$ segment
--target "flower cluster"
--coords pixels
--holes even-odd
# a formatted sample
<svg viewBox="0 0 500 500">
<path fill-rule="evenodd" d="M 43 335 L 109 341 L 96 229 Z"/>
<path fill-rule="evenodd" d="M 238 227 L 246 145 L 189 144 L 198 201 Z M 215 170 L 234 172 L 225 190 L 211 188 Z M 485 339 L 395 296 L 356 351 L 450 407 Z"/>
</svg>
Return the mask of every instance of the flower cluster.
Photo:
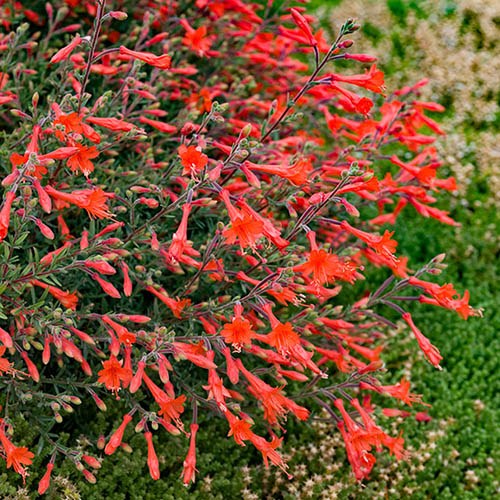
<svg viewBox="0 0 500 500">
<path fill-rule="evenodd" d="M 95 482 L 100 460 L 75 443 L 73 448 L 58 442 L 58 423 L 84 399 L 92 399 L 99 411 L 106 411 L 106 401 L 119 400 L 124 418 L 96 440 L 96 447 L 108 456 L 127 446 L 123 439 L 132 421 L 147 443 L 147 461 L 152 479 L 161 477 L 152 434 L 161 426 L 167 433 L 186 436 L 186 455 L 182 477 L 186 485 L 195 479 L 199 414 L 209 410 L 227 421 L 228 434 L 238 445 L 253 445 L 265 460 L 287 471 L 279 450 L 288 414 L 305 421 L 325 409 L 341 431 L 356 479 L 368 478 L 376 459 L 371 452 L 386 447 L 398 460 L 405 457 L 403 437 L 391 437 L 375 424 L 369 393 L 377 392 L 411 405 L 419 400 L 405 380 L 394 386 L 382 386 L 377 375 L 383 367 L 383 334 L 398 316 L 407 324 L 430 363 L 439 368 L 443 357 L 414 323 L 405 305 L 412 301 L 448 308 L 465 317 L 480 314 L 449 284 L 441 286 L 422 278 L 441 273 L 443 255 L 416 272 L 399 253 L 391 226 L 404 208 L 451 225 L 456 222 L 435 205 L 439 192 L 456 190 L 455 179 L 439 177 L 440 161 L 433 143 L 442 130 L 429 114 L 444 111 L 436 104 L 419 100 L 420 83 L 386 94 L 383 75 L 372 56 L 351 52 L 356 23 L 348 18 L 333 41 L 327 40 L 302 7 L 251 4 L 236 0 L 183 2 L 123 1 L 116 12 L 102 0 L 68 1 L 60 7 L 48 2 L 43 12 L 34 12 L 21 3 L 1 4 L 0 122 L 4 133 L 3 199 L 0 210 L 0 320 L 1 452 L 7 464 L 24 477 L 34 453 L 14 445 L 13 413 L 29 415 L 50 460 L 38 490 L 43 494 L 50 486 L 50 474 L 61 458 L 72 460 L 88 481 Z M 389 278 L 351 303 L 341 293 L 364 279 L 372 266 L 386 269 Z"/>
</svg>

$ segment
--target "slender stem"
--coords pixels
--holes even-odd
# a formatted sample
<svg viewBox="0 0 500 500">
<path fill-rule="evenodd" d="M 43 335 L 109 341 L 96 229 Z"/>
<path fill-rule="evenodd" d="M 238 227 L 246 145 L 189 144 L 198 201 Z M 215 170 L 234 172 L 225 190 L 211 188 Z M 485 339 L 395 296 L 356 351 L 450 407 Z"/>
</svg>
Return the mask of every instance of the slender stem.
<svg viewBox="0 0 500 500">
<path fill-rule="evenodd" d="M 98 6 L 95 20 L 94 21 L 94 29 L 91 42 L 91 46 L 90 51 L 88 56 L 88 60 L 85 72 L 79 97 L 77 112 L 79 115 L 83 102 L 83 97 L 87 86 L 94 57 L 102 24 L 102 19 L 104 14 L 105 8 L 105 4 L 106 0 L 98 0 Z"/>
</svg>

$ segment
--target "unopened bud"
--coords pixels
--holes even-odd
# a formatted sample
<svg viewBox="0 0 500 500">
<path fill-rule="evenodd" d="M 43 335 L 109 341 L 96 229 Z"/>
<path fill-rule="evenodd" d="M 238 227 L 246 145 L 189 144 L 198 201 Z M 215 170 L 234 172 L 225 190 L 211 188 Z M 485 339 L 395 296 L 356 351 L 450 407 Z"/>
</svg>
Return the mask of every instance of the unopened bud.
<svg viewBox="0 0 500 500">
<path fill-rule="evenodd" d="M 127 453 L 132 453 L 133 451 L 132 447 L 127 443 L 123 443 L 123 441 L 120 445 L 121 448 Z"/>
<path fill-rule="evenodd" d="M 252 125 L 248 123 L 248 124 L 245 125 L 241 131 L 241 137 L 244 138 L 248 137 L 252 131 Z"/>
<path fill-rule="evenodd" d="M 341 49 L 345 49 L 351 47 L 354 43 L 354 41 L 349 39 L 341 42 L 338 46 Z"/>
<path fill-rule="evenodd" d="M 106 440 L 104 436 L 102 435 L 100 435 L 97 440 L 96 445 L 99 450 L 105 449 L 104 448 L 106 444 Z"/>
<path fill-rule="evenodd" d="M 125 12 L 121 11 L 110 11 L 109 14 L 109 16 L 116 20 L 123 21 L 127 19 L 128 17 L 128 16 Z"/>
</svg>

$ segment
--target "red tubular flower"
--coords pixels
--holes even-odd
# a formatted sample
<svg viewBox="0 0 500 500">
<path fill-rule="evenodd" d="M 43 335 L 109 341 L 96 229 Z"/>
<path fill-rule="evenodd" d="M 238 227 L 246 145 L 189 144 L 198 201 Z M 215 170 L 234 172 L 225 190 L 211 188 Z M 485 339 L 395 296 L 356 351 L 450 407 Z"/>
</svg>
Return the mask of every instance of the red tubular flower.
<svg viewBox="0 0 500 500">
<path fill-rule="evenodd" d="M 234 359 L 232 358 L 230 350 L 227 346 L 221 350 L 226 360 L 226 372 L 229 379 L 233 384 L 237 384 L 239 380 L 239 371 Z"/>
<path fill-rule="evenodd" d="M 130 393 L 135 393 L 140 388 L 146 364 L 146 363 L 142 360 L 138 362 L 137 369 L 136 373 L 135 373 L 130 382 L 129 388 L 128 388 Z"/>
<path fill-rule="evenodd" d="M 188 453 L 184 461 L 183 466 L 183 470 L 182 474 L 183 482 L 186 486 L 195 479 L 196 465 L 196 435 L 199 428 L 198 424 L 192 423 L 190 426 L 190 443 Z"/>
<path fill-rule="evenodd" d="M 175 126 L 158 121 L 149 119 L 143 116 L 140 116 L 139 121 L 142 123 L 147 124 L 160 131 L 169 134 L 175 133 L 177 131 L 177 127 L 175 127 Z"/>
<path fill-rule="evenodd" d="M 225 401 L 225 398 L 230 398 L 231 396 L 230 392 L 224 387 L 222 380 L 217 373 L 216 369 L 208 369 L 208 385 L 202 387 L 209 392 L 207 399 L 209 400 L 213 399 L 217 404 L 217 405 L 223 412 L 227 409 Z M 207 354 L 207 358 L 212 361 L 213 361 L 215 355 L 214 351 L 209 351 Z"/>
<path fill-rule="evenodd" d="M 374 235 L 357 229 L 352 226 L 346 221 L 342 221 L 340 226 L 369 245 L 377 253 L 391 261 L 397 260 L 394 253 L 398 244 L 396 241 L 391 239 L 394 232 L 385 231 L 383 236 Z"/>
<path fill-rule="evenodd" d="M 307 183 L 311 178 L 311 174 L 313 170 L 313 166 L 310 160 L 306 158 L 301 158 L 292 165 L 260 165 L 249 162 L 250 161 L 245 162 L 246 168 L 252 170 L 279 176 L 289 181 L 296 186 L 301 186 Z"/>
<path fill-rule="evenodd" d="M 112 216 L 106 203 L 108 197 L 113 196 L 106 193 L 101 188 L 78 190 L 69 193 L 65 193 L 57 190 L 50 186 L 46 186 L 45 191 L 54 199 L 78 206 L 80 208 L 85 209 L 91 218 L 111 218 Z"/>
<path fill-rule="evenodd" d="M 148 455 L 147 462 L 150 474 L 153 480 L 158 480 L 160 477 L 159 463 L 154 447 L 152 433 L 148 431 L 144 432 L 144 436 L 147 442 L 148 450 Z"/>
<path fill-rule="evenodd" d="M 132 420 L 132 415 L 127 413 L 123 417 L 122 423 L 120 425 L 113 434 L 110 439 L 104 450 L 105 454 L 109 455 L 113 454 L 122 442 L 124 432 L 127 426 Z"/>
<path fill-rule="evenodd" d="M 38 485 L 38 492 L 41 496 L 42 495 L 47 491 L 50 485 L 51 475 L 52 471 L 54 467 L 54 463 L 50 462 L 49 462 L 46 467 L 46 471 L 42 478 L 41 479 Z"/>
<path fill-rule="evenodd" d="M 119 132 L 129 132 L 135 128 L 133 124 L 116 118 L 91 117 L 87 117 L 86 120 L 87 122 L 107 129 L 112 131 Z"/>
<path fill-rule="evenodd" d="M 13 467 L 14 470 L 23 477 L 24 482 L 27 474 L 26 469 L 22 466 L 31 465 L 34 454 L 25 447 L 16 447 L 8 438 L 2 429 L 0 427 L 0 443 L 6 458 L 6 462 L 7 468 Z"/>
<path fill-rule="evenodd" d="M 389 395 L 394 398 L 398 399 L 411 406 L 415 403 L 422 403 L 422 395 L 410 393 L 410 382 L 402 378 L 399 384 L 393 385 L 389 385 L 385 386 L 379 385 L 376 386 L 363 381 L 360 384 L 360 389 L 365 390 L 371 390 L 380 393 Z"/>
<path fill-rule="evenodd" d="M 333 73 L 329 74 L 332 82 L 338 81 L 348 83 L 357 86 L 362 87 L 377 93 L 383 94 L 385 90 L 384 81 L 384 76 L 383 72 L 377 69 L 375 64 L 370 67 L 370 68 L 365 74 L 346 76 Z"/>
<path fill-rule="evenodd" d="M 160 69 L 169 69 L 171 65 L 171 57 L 166 54 L 159 56 L 146 52 L 142 52 L 131 50 L 123 46 L 120 46 L 119 51 L 120 54 L 145 62 L 147 64 Z"/>
<path fill-rule="evenodd" d="M 149 285 L 145 287 L 145 291 L 146 290 L 153 294 L 166 305 L 170 308 L 173 314 L 176 318 L 180 318 L 183 310 L 191 303 L 190 299 L 173 299 L 169 297 L 166 291 L 162 288 L 158 290 L 152 286 Z"/>
<path fill-rule="evenodd" d="M 303 15 L 295 8 L 291 8 L 290 11 L 293 19 L 298 28 L 302 31 L 307 38 L 310 45 L 313 46 L 317 46 L 318 44 L 317 40 L 314 37 L 311 29 L 307 21 Z"/>
<path fill-rule="evenodd" d="M 230 430 L 227 436 L 232 436 L 237 444 L 241 446 L 245 446 L 244 441 L 250 440 L 254 435 L 251 429 L 251 423 L 245 420 L 242 420 L 232 414 L 230 411 L 226 410 L 224 414 L 230 426 Z"/>
<path fill-rule="evenodd" d="M 101 274 L 108 275 L 112 275 L 116 274 L 116 269 L 111 266 L 107 261 L 101 260 L 86 260 L 82 262 L 86 268 L 95 270 Z"/>
<path fill-rule="evenodd" d="M 336 255 L 319 248 L 316 242 L 316 233 L 310 230 L 307 234 L 311 249 L 308 257 L 308 261 L 292 268 L 296 272 L 300 272 L 306 276 L 312 275 L 313 282 L 321 285 L 330 282 L 336 278 L 343 279 L 352 283 L 356 280 L 356 268 L 351 264 L 342 262 Z"/>
<path fill-rule="evenodd" d="M 17 194 L 13 191 L 8 191 L 5 196 L 5 200 L 3 205 L 0 211 L 0 242 L 4 240 L 7 235 L 8 230 L 10 222 L 10 216 L 12 204 Z"/>
<path fill-rule="evenodd" d="M 183 429 L 183 425 L 180 419 L 180 415 L 184 412 L 184 404 L 186 400 L 186 395 L 181 395 L 176 398 L 171 398 L 150 379 L 148 375 L 144 371 L 143 376 L 143 380 L 151 393 L 156 402 L 161 407 L 157 414 L 161 416 L 169 423 L 173 421 L 178 428 L 182 430 Z"/>
<path fill-rule="evenodd" d="M 72 310 L 76 310 L 78 299 L 76 292 L 69 293 L 71 292 L 61 290 L 55 286 L 49 285 L 40 281 L 35 279 L 36 280 L 31 280 L 31 283 L 41 288 L 46 289 L 54 297 L 65 307 Z"/>
<path fill-rule="evenodd" d="M 82 454 L 82 459 L 86 464 L 94 469 L 100 469 L 101 467 L 101 462 L 96 458 L 92 456 L 84 454 L 83 456 Z"/>
<path fill-rule="evenodd" d="M 178 228 L 172 237 L 172 241 L 167 251 L 160 250 L 168 264 L 183 263 L 195 267 L 200 266 L 199 262 L 192 258 L 201 255 L 198 251 L 192 248 L 192 242 L 187 239 L 188 219 L 191 212 L 192 206 L 190 203 L 186 203 L 182 207 L 183 214 Z"/>
<path fill-rule="evenodd" d="M 120 292 L 109 282 L 101 278 L 98 274 L 94 273 L 92 275 L 92 279 L 94 279 L 101 287 L 105 293 L 111 297 L 118 299 L 121 298 Z"/>
<path fill-rule="evenodd" d="M 264 408 L 264 418 L 272 425 L 278 424 L 278 418 L 283 418 L 288 412 L 292 412 L 295 416 L 301 420 L 306 420 L 309 416 L 309 410 L 303 407 L 298 405 L 293 401 L 282 394 L 280 389 L 272 387 L 250 372 L 244 366 L 239 358 L 236 362 L 239 369 L 243 374 L 249 383 L 249 390 L 255 398 L 261 401 Z"/>
<path fill-rule="evenodd" d="M 443 359 L 438 349 L 430 343 L 430 342 L 415 325 L 410 314 L 405 312 L 402 316 L 403 318 L 410 327 L 416 338 L 419 346 L 430 363 L 437 368 L 441 369 L 439 362 Z"/>
<path fill-rule="evenodd" d="M 20 354 L 24 361 L 27 367 L 30 377 L 37 383 L 38 383 L 40 379 L 39 372 L 35 364 L 28 356 L 27 352 L 23 350 Z"/>
<path fill-rule="evenodd" d="M 33 181 L 33 185 L 36 189 L 40 205 L 42 208 L 46 213 L 50 213 L 52 208 L 52 205 L 51 200 L 49 196 L 41 185 L 38 179 L 34 179 Z"/>
<path fill-rule="evenodd" d="M 276 450 L 281 444 L 283 438 L 278 438 L 277 436 L 273 436 L 271 442 L 266 441 L 265 439 L 257 435 L 251 434 L 250 440 L 255 447 L 262 453 L 264 463 L 267 469 L 269 465 L 269 460 L 287 474 L 288 479 L 291 479 L 292 477 L 287 471 L 287 466 L 288 467 L 283 458 Z"/>
<path fill-rule="evenodd" d="M 77 34 L 69 44 L 61 49 L 51 58 L 50 63 L 57 63 L 62 61 L 68 58 L 75 48 L 82 42 L 82 38 Z"/>
<path fill-rule="evenodd" d="M 123 261 L 120 264 L 121 269 L 123 273 L 123 279 L 124 277 L 123 286 L 124 295 L 128 297 L 130 297 L 132 293 L 133 285 L 129 275 L 129 268 L 127 264 Z"/>
<path fill-rule="evenodd" d="M 373 62 L 377 61 L 377 57 L 367 54 L 359 54 L 348 53 L 344 54 L 345 59 L 349 59 L 364 63 Z"/>
<path fill-rule="evenodd" d="M 7 331 L 2 328 L 0 328 L 0 340 L 6 348 L 10 348 L 13 347 L 13 340 L 11 336 Z"/>
</svg>

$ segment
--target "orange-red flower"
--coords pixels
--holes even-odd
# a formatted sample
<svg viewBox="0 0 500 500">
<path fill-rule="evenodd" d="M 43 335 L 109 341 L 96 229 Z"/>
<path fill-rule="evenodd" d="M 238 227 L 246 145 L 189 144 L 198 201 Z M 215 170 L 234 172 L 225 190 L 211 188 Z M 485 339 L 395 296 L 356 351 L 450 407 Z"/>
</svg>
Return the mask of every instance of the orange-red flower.
<svg viewBox="0 0 500 500">
<path fill-rule="evenodd" d="M 64 291 L 56 287 L 35 279 L 31 281 L 31 283 L 41 288 L 45 289 L 54 297 L 65 307 L 68 309 L 75 310 L 78 302 L 78 298 L 76 292 L 72 292 Z"/>
<path fill-rule="evenodd" d="M 256 242 L 263 236 L 264 226 L 262 221 L 244 212 L 237 209 L 231 202 L 229 192 L 223 189 L 220 194 L 226 206 L 231 223 L 230 227 L 224 230 L 223 234 L 228 244 L 239 243 L 242 249 L 249 248 L 256 248 Z"/>
<path fill-rule="evenodd" d="M 108 390 L 112 390 L 116 394 L 121 388 L 122 384 L 126 384 L 132 378 L 132 374 L 131 370 L 122 366 L 124 361 L 118 361 L 114 355 L 111 355 L 109 360 L 103 361 L 103 369 L 98 372 L 99 377 L 97 382 L 103 383 Z"/>
<path fill-rule="evenodd" d="M 433 345 L 431 343 L 428 338 L 423 335 L 421 331 L 417 328 L 412 319 L 411 315 L 409 313 L 401 314 L 403 318 L 410 327 L 416 338 L 419 346 L 430 363 L 437 368 L 441 369 L 439 362 L 443 359 L 438 349 Z"/>
<path fill-rule="evenodd" d="M 5 196 L 5 200 L 3 205 L 0 211 L 0 242 L 4 240 L 7 235 L 10 223 L 10 219 L 12 204 L 17 194 L 13 191 L 8 191 Z"/>
<path fill-rule="evenodd" d="M 195 175 L 200 173 L 206 166 L 208 162 L 208 157 L 203 153 L 201 147 L 192 145 L 190 147 L 183 144 L 178 148 L 178 153 L 181 159 L 181 162 L 184 168 L 182 173 L 185 175 Z"/>
<path fill-rule="evenodd" d="M 370 67 L 370 69 L 364 74 L 347 76 L 333 73 L 329 74 L 331 78 L 332 83 L 337 81 L 346 83 L 365 88 L 374 92 L 382 94 L 385 90 L 384 81 L 384 73 L 376 68 L 375 64 Z"/>
<path fill-rule="evenodd" d="M 244 346 L 249 346 L 254 338 L 256 338 L 256 333 L 253 331 L 251 323 L 242 315 L 243 311 L 242 305 L 238 303 L 234 308 L 234 316 L 231 323 L 226 323 L 222 329 L 221 334 L 226 342 L 231 344 L 238 352 Z"/>
<path fill-rule="evenodd" d="M 120 445 L 122 441 L 125 430 L 127 426 L 132 420 L 132 416 L 128 413 L 123 416 L 122 422 L 113 434 L 110 439 L 104 450 L 105 454 L 109 455 L 113 454 Z"/>
<path fill-rule="evenodd" d="M 184 485 L 187 485 L 195 479 L 196 465 L 196 435 L 199 427 L 198 424 L 192 423 L 190 426 L 190 443 L 188 453 L 184 461 L 183 465 L 183 469 L 182 476 Z"/>
<path fill-rule="evenodd" d="M 45 191 L 54 199 L 78 206 L 79 207 L 86 210 L 88 214 L 91 218 L 111 218 L 112 216 L 106 203 L 108 198 L 112 196 L 104 192 L 101 188 L 77 190 L 70 193 L 67 193 L 57 190 L 51 186 L 46 186 Z"/>
<path fill-rule="evenodd" d="M 62 48 L 55 54 L 51 57 L 50 63 L 57 63 L 62 61 L 68 58 L 68 57 L 78 45 L 82 42 L 82 38 L 77 34 L 69 44 Z"/>
<path fill-rule="evenodd" d="M 316 233 L 310 230 L 307 235 L 311 248 L 307 262 L 293 267 L 294 272 L 300 272 L 306 276 L 312 275 L 313 282 L 322 285 L 338 278 L 353 283 L 356 278 L 356 269 L 354 265 L 350 263 L 344 263 L 336 255 L 318 247 L 316 240 Z"/>
<path fill-rule="evenodd" d="M 366 243 L 376 252 L 390 261 L 398 260 L 394 255 L 398 242 L 391 239 L 394 232 L 390 232 L 386 230 L 382 236 L 371 234 L 353 227 L 346 221 L 341 221 L 341 227 Z"/>
<path fill-rule="evenodd" d="M 160 69 L 169 69 L 171 64 L 171 57 L 166 54 L 159 56 L 146 52 L 142 52 L 131 50 L 123 46 L 120 46 L 119 51 L 120 54 L 142 61 L 149 65 L 156 67 Z"/>
<path fill-rule="evenodd" d="M 16 447 L 8 438 L 4 432 L 0 428 L 0 442 L 6 457 L 6 462 L 7 468 L 13 467 L 13 469 L 25 479 L 27 472 L 24 466 L 31 465 L 34 454 L 25 447 Z"/>
<path fill-rule="evenodd" d="M 153 480 L 158 480 L 160 477 L 159 463 L 154 447 L 152 433 L 148 431 L 144 432 L 144 436 L 147 442 L 148 449 L 148 453 L 147 462 L 150 474 Z"/>
<path fill-rule="evenodd" d="M 305 184 L 310 180 L 313 169 L 313 166 L 311 162 L 308 158 L 301 158 L 292 165 L 261 165 L 255 164 L 249 161 L 245 162 L 245 167 L 255 171 L 276 175 L 285 179 L 286 179 L 296 186 L 300 186 Z"/>
<path fill-rule="evenodd" d="M 10 373 L 12 370 L 12 363 L 7 359 L 3 357 L 4 354 L 6 350 L 6 346 L 1 346 L 0 349 L 0 376 L 4 375 L 6 373 Z"/>
<path fill-rule="evenodd" d="M 186 33 L 182 40 L 183 44 L 201 56 L 205 55 L 212 45 L 213 37 L 207 35 L 207 26 L 200 26 L 199 28 L 195 29 L 190 26 L 186 19 L 181 19 L 180 23 L 186 31 Z"/>
<path fill-rule="evenodd" d="M 99 154 L 95 146 L 84 146 L 79 143 L 76 143 L 76 147 L 78 148 L 78 152 L 74 154 L 67 159 L 67 164 L 73 172 L 80 171 L 87 177 L 94 171 L 94 166 L 91 160 L 97 157 Z"/>
</svg>

